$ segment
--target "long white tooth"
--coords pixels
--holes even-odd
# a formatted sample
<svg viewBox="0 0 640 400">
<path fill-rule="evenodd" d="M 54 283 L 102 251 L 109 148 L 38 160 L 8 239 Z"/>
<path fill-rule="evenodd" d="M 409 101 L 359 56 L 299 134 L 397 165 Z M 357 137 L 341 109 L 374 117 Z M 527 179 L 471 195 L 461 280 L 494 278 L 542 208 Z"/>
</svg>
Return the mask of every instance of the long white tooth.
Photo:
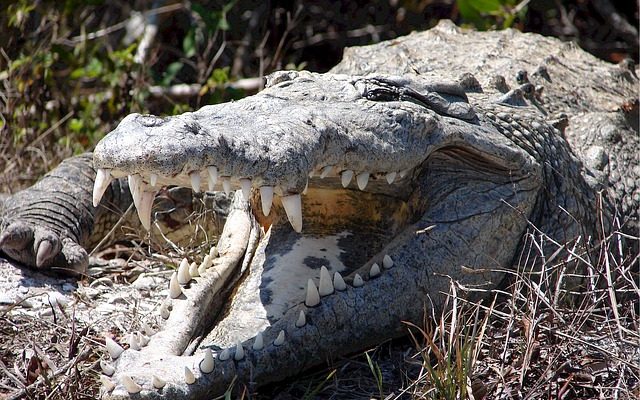
<svg viewBox="0 0 640 400">
<path fill-rule="evenodd" d="M 245 201 L 249 201 L 250 200 L 252 184 L 251 185 L 251 180 L 246 178 L 243 178 L 239 180 L 243 196 Z"/>
<path fill-rule="evenodd" d="M 259 332 L 256 336 L 254 340 L 254 342 L 252 346 L 252 349 L 258 351 L 263 349 L 264 345 L 264 341 L 262 332 Z"/>
<path fill-rule="evenodd" d="M 141 189 L 140 187 L 141 179 L 139 175 L 128 175 L 128 181 L 129 187 L 135 207 L 139 208 L 140 199 L 141 195 Z"/>
<path fill-rule="evenodd" d="M 199 171 L 194 171 L 189 174 L 190 178 L 191 184 L 193 191 L 197 193 L 200 192 L 200 186 L 201 182 L 200 175 Z"/>
<path fill-rule="evenodd" d="M 300 233 L 302 229 L 302 215 L 301 198 L 300 194 L 295 194 L 293 195 L 285 196 L 281 198 L 283 206 L 287 215 L 289 221 L 296 232 Z"/>
<path fill-rule="evenodd" d="M 284 330 L 281 330 L 276 338 L 273 343 L 276 346 L 281 346 L 285 341 L 285 334 Z"/>
<path fill-rule="evenodd" d="M 375 277 L 379 275 L 380 275 L 380 268 L 378 264 L 376 263 L 372 264 L 372 265 L 370 269 L 369 276 L 371 277 Z"/>
<path fill-rule="evenodd" d="M 263 214 L 268 217 L 272 205 L 274 188 L 271 186 L 261 186 L 260 189 L 261 202 Z"/>
<path fill-rule="evenodd" d="M 218 172 L 217 167 L 213 166 L 209 166 L 208 168 L 207 166 L 208 178 L 208 187 L 209 191 L 213 191 L 218 179 Z"/>
<path fill-rule="evenodd" d="M 140 346 L 141 347 L 145 347 L 149 342 L 150 338 L 146 336 L 140 332 L 137 332 L 136 337 L 137 341 Z"/>
<path fill-rule="evenodd" d="M 192 277 L 198 277 L 200 276 L 198 266 L 195 262 L 192 262 L 189 267 L 189 273 L 191 276 Z"/>
<path fill-rule="evenodd" d="M 177 273 L 177 280 L 179 284 L 184 285 L 185 285 L 191 281 L 191 276 L 189 272 L 189 265 L 188 261 L 185 257 L 181 262 Z"/>
<path fill-rule="evenodd" d="M 185 381 L 187 384 L 191 384 L 195 383 L 195 377 L 193 373 L 189 368 L 185 366 L 184 371 L 184 375 Z"/>
<path fill-rule="evenodd" d="M 404 178 L 410 171 L 410 169 L 406 169 L 399 172 L 399 174 L 400 178 Z"/>
<path fill-rule="evenodd" d="M 220 361 L 225 361 L 229 359 L 230 358 L 229 349 L 225 349 L 221 352 L 219 353 L 218 357 Z"/>
<path fill-rule="evenodd" d="M 359 274 L 356 273 L 353 280 L 353 286 L 357 288 L 363 286 L 364 282 L 362 278 Z"/>
<path fill-rule="evenodd" d="M 318 292 L 320 296 L 326 296 L 331 294 L 334 292 L 334 288 L 329 272 L 325 266 L 321 266 L 320 279 L 319 283 Z"/>
<path fill-rule="evenodd" d="M 96 172 L 96 178 L 94 182 L 93 193 L 93 206 L 97 207 L 106 190 L 111 182 L 112 178 L 110 174 L 110 169 L 105 169 L 99 168 Z"/>
<path fill-rule="evenodd" d="M 343 278 L 339 272 L 335 272 L 334 275 L 333 279 L 333 283 L 335 290 L 339 291 L 343 291 L 346 290 L 346 284 Z"/>
<path fill-rule="evenodd" d="M 235 349 L 234 358 L 237 361 L 239 361 L 243 359 L 244 357 L 244 349 L 241 343 L 237 341 Z"/>
<path fill-rule="evenodd" d="M 102 360 L 101 359 L 99 363 L 103 374 L 108 376 L 112 376 L 115 372 L 115 368 L 110 364 Z"/>
<path fill-rule="evenodd" d="M 155 329 L 146 322 L 144 322 L 143 326 L 143 330 L 146 335 L 148 336 L 152 336 L 156 333 L 157 333 Z"/>
<path fill-rule="evenodd" d="M 303 310 L 300 310 L 299 316 L 295 324 L 296 326 L 296 327 L 300 328 L 306 325 L 306 318 L 305 314 Z"/>
<path fill-rule="evenodd" d="M 212 265 L 212 258 L 208 253 L 204 258 L 202 263 L 201 264 L 198 268 L 198 271 L 199 275 L 203 275 L 206 270 Z"/>
<path fill-rule="evenodd" d="M 105 337 L 105 346 L 108 352 L 112 359 L 116 359 L 121 355 L 124 350 L 124 348 L 110 338 L 109 337 Z"/>
<path fill-rule="evenodd" d="M 158 175 L 154 173 L 153 172 L 150 176 L 149 182 L 152 187 L 156 187 L 157 183 Z"/>
<path fill-rule="evenodd" d="M 306 195 L 308 190 L 308 179 L 305 184 L 305 186 L 302 192 L 302 195 Z"/>
<path fill-rule="evenodd" d="M 106 392 L 110 392 L 114 390 L 116 386 L 114 382 L 110 379 L 107 377 L 103 375 L 102 374 L 99 378 L 99 379 L 104 388 Z"/>
<path fill-rule="evenodd" d="M 155 193 L 141 190 L 139 195 L 139 199 L 138 204 L 136 209 L 138 216 L 144 228 L 148 231 L 151 229 L 151 219 L 152 207 L 155 195 Z"/>
<path fill-rule="evenodd" d="M 308 282 L 306 295 L 305 304 L 306 306 L 311 307 L 317 306 L 320 302 L 320 296 L 318 290 L 315 285 L 315 284 L 312 279 L 309 279 Z"/>
<path fill-rule="evenodd" d="M 389 269 L 393 267 L 394 263 L 394 262 L 390 256 L 386 254 L 385 255 L 383 258 L 383 263 L 382 261 L 383 266 L 385 269 Z"/>
<path fill-rule="evenodd" d="M 122 379 L 122 383 L 128 393 L 133 394 L 139 393 L 142 389 L 142 387 L 133 381 L 133 379 L 129 376 L 123 376 Z"/>
<path fill-rule="evenodd" d="M 331 166 L 326 166 L 322 168 L 320 176 L 321 179 L 323 179 L 329 175 L 332 171 L 334 167 L 330 165 Z"/>
<path fill-rule="evenodd" d="M 136 334 L 132 332 L 132 333 L 129 334 L 128 341 L 130 348 L 130 349 L 134 350 L 139 351 L 141 348 L 137 340 Z"/>
<path fill-rule="evenodd" d="M 386 179 L 388 183 L 388 184 L 392 184 L 394 181 L 396 177 L 397 173 L 395 172 L 390 172 L 386 174 Z"/>
<path fill-rule="evenodd" d="M 228 195 L 231 191 L 231 185 L 230 178 L 228 177 L 221 177 L 221 180 L 224 193 Z"/>
<path fill-rule="evenodd" d="M 346 170 L 341 173 L 341 183 L 344 188 L 348 187 L 349 183 L 350 183 L 354 173 L 350 170 Z"/>
<path fill-rule="evenodd" d="M 359 174 L 358 174 L 356 178 L 358 188 L 363 191 L 367 186 L 370 174 L 369 172 L 363 172 Z"/>
<path fill-rule="evenodd" d="M 182 295 L 182 290 L 178 281 L 177 273 L 175 272 L 174 272 L 170 280 L 169 291 L 169 295 L 172 299 L 176 299 Z"/>
<path fill-rule="evenodd" d="M 155 375 L 153 375 L 152 380 L 152 386 L 156 389 L 161 389 L 166 385 L 166 381 L 163 380 Z"/>
<path fill-rule="evenodd" d="M 160 315 L 162 319 L 167 320 L 170 316 L 170 311 L 168 307 L 164 304 L 160 307 Z"/>
<path fill-rule="evenodd" d="M 217 248 L 218 247 L 214 246 L 210 249 L 209 254 L 212 259 L 216 257 L 218 257 L 219 253 Z"/>
<path fill-rule="evenodd" d="M 205 351 L 205 354 L 203 359 L 200 363 L 199 367 L 202 373 L 208 374 L 209 373 L 213 372 L 214 368 L 215 368 L 215 364 L 212 352 L 208 347 Z"/>
</svg>

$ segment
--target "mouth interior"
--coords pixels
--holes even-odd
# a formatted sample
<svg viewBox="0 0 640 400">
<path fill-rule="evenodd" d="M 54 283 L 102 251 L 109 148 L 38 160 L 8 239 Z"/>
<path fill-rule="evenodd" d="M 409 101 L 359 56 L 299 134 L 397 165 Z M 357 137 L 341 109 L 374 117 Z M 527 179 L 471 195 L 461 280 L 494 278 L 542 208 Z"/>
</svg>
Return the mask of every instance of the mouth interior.
<svg viewBox="0 0 640 400">
<path fill-rule="evenodd" d="M 203 342 L 207 346 L 215 349 L 229 347 L 239 341 L 250 339 L 280 319 L 288 310 L 304 301 L 308 279 L 319 281 L 321 267 L 326 267 L 332 276 L 337 271 L 348 280 L 348 276 L 363 266 L 412 221 L 413 213 L 408 198 L 391 195 L 387 189 L 377 190 L 378 185 L 374 183 L 364 191 L 342 188 L 339 178 L 310 179 L 307 193 L 302 198 L 304 227 L 301 233 L 293 232 L 283 208 L 277 201 L 267 217 L 260 210 L 260 196 L 254 195 L 251 200 L 251 206 L 255 219 L 266 231 L 254 255 L 250 266 L 234 289 L 210 332 Z M 401 181 L 390 185 L 385 181 L 385 186 L 396 186 L 396 193 L 402 193 L 405 186 Z"/>
</svg>

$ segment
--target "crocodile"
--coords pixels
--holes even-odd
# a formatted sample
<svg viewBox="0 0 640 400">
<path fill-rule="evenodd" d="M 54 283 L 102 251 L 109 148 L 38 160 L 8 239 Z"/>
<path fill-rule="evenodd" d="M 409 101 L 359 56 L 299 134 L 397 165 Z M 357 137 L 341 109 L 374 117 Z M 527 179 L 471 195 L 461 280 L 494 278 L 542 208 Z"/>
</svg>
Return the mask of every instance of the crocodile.
<svg viewBox="0 0 640 400">
<path fill-rule="evenodd" d="M 406 322 L 419 323 L 444 304 L 452 281 L 473 299 L 480 299 L 499 287 L 518 261 L 527 235 L 544 236 L 541 255 L 604 237 L 613 230 L 636 231 L 639 200 L 638 77 L 630 63 L 614 65 L 597 59 L 569 43 L 519 31 L 474 32 L 444 20 L 430 30 L 378 44 L 345 50 L 343 61 L 326 74 L 286 70 L 269 75 L 264 91 L 236 102 L 208 106 L 173 117 L 130 114 L 88 154 L 64 162 L 35 185 L 5 201 L 0 246 L 6 255 L 29 266 L 84 273 L 88 265 L 87 249 L 113 228 L 113 211 L 135 205 L 140 223 L 153 237 L 172 229 L 154 198 L 166 185 L 187 188 L 187 193 L 217 192 L 212 207 L 218 206 L 223 227 L 214 232 L 219 241 L 199 265 L 183 261 L 170 278 L 167 298 L 158 309 L 162 328 L 151 337 L 132 332 L 126 349 L 108 337 L 105 344 L 109 360 L 102 360 L 105 399 L 205 399 L 225 392 L 231 385 L 254 387 L 283 379 L 336 357 L 406 334 Z"/>
</svg>

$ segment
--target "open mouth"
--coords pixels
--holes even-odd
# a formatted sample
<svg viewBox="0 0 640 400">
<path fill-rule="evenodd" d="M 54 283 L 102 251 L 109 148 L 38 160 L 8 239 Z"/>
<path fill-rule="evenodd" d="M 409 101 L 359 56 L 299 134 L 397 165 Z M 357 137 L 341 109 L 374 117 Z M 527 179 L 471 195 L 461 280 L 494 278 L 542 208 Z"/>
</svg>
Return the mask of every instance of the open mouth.
<svg viewBox="0 0 640 400">
<path fill-rule="evenodd" d="M 262 383 L 277 380 L 317 364 L 334 354 L 350 352 L 402 332 L 401 321 L 421 320 L 425 299 L 437 303 L 438 292 L 446 290 L 450 267 L 501 266 L 511 260 L 486 259 L 484 249 L 473 248 L 484 226 L 497 235 L 511 230 L 521 232 L 537 191 L 537 180 L 528 167 L 529 157 L 513 150 L 498 133 L 480 126 L 463 93 L 444 84 L 439 92 L 427 84 L 416 85 L 398 78 L 357 78 L 284 73 L 269 89 L 245 101 L 215 106 L 170 118 L 130 115 L 95 148 L 94 163 L 98 168 L 93 201 L 97 205 L 112 178 L 127 176 L 141 224 L 151 230 L 153 197 L 162 184 L 228 192 L 238 189 L 217 246 L 199 267 L 184 263 L 172 277 L 167 298 L 159 311 L 165 323 L 144 348 L 134 334 L 129 351 L 109 342 L 118 369 L 107 368 L 118 384 L 109 383 L 112 399 L 143 391 L 151 397 L 170 394 L 205 397 L 231 383 L 235 376 Z M 519 240 L 497 242 L 488 254 L 512 254 Z M 482 285 L 497 279 L 487 271 L 473 275 L 469 282 Z M 496 218 L 490 214 L 504 207 Z M 458 255 L 451 248 L 466 249 Z"/>
</svg>

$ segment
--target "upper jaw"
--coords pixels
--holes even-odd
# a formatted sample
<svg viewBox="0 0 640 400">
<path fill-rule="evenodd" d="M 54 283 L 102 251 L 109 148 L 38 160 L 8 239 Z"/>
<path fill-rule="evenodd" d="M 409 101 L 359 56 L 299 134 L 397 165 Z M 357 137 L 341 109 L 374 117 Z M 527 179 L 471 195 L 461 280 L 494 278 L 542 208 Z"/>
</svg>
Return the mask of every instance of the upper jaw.
<svg viewBox="0 0 640 400">
<path fill-rule="evenodd" d="M 283 194 L 301 193 L 307 184 L 308 176 L 349 171 L 355 176 L 360 174 L 393 175 L 418 166 L 425 158 L 432 143 L 429 137 L 439 128 L 434 112 L 410 102 L 382 102 L 369 100 L 362 95 L 359 81 L 341 76 L 308 74 L 289 81 L 278 83 L 256 95 L 237 102 L 205 107 L 195 112 L 164 118 L 134 114 L 127 117 L 97 145 L 94 154 L 95 167 L 110 170 L 115 177 L 127 175 L 156 176 L 159 183 L 189 184 L 193 172 L 205 176 L 206 171 L 214 167 L 219 177 L 227 177 L 239 183 L 239 179 L 250 179 L 253 187 L 270 186 Z"/>
</svg>

